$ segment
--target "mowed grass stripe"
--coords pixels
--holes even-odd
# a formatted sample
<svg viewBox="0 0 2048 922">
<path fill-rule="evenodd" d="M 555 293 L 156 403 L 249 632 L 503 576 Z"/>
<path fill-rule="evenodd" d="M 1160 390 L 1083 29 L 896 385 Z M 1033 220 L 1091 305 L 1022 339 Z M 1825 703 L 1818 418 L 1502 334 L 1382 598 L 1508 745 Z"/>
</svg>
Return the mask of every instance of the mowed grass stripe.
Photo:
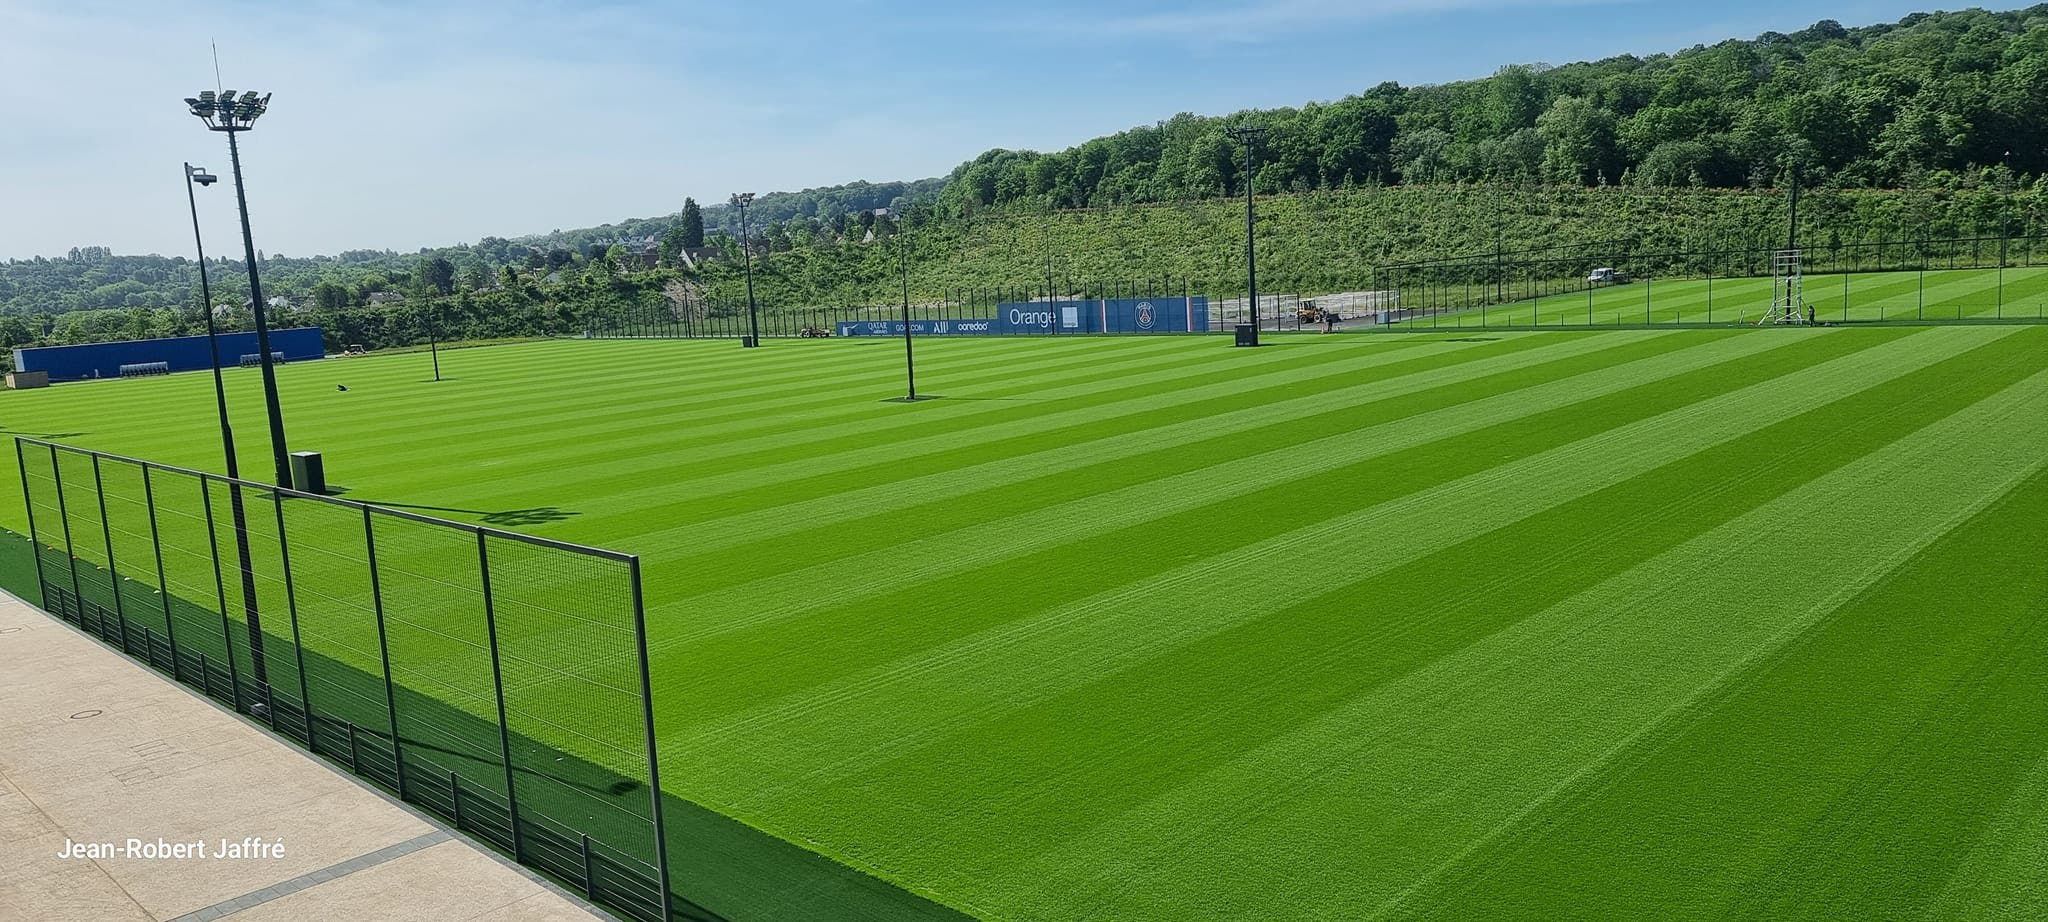
<svg viewBox="0 0 2048 922">
<path fill-rule="evenodd" d="M 507 454 L 501 442 L 482 437 L 500 433 L 516 423 L 519 431 L 540 430 L 546 436 L 526 439 L 520 448 L 526 453 L 548 456 L 569 464 L 582 465 L 644 454 L 633 450 L 650 445 L 674 445 L 683 439 L 717 437 L 720 445 L 729 445 L 744 437 L 756 438 L 793 432 L 816 433 L 827 420 L 818 412 L 794 414 L 741 414 L 723 425 L 709 424 L 697 429 L 676 423 L 673 414 L 700 405 L 716 406 L 732 400 L 744 407 L 745 395 L 730 395 L 711 390 L 690 391 L 673 388 L 658 377 L 629 383 L 634 391 L 622 391 L 616 381 L 590 390 L 571 387 L 539 403 L 521 389 L 499 411 L 475 413 L 458 425 L 386 426 L 356 449 L 366 454 L 394 451 L 431 455 L 434 464 L 504 463 Z M 874 400 L 846 402 L 855 412 L 839 411 L 836 415 L 868 420 L 891 419 L 894 426 L 903 423 L 902 411 L 891 416 L 886 405 Z M 1116 362 L 1071 368 L 1067 377 L 1081 383 L 1115 377 Z M 480 402 L 475 393 L 494 394 L 509 391 L 483 381 L 463 397 L 466 405 Z M 405 411 L 403 403 L 390 409 Z"/>
<path fill-rule="evenodd" d="M 1239 411 L 1172 427 L 1178 437 L 1161 449 L 1123 437 L 1076 447 L 1103 446 L 1069 463 L 1066 452 L 1048 452 L 1029 472 L 1078 470 L 1082 465 L 1140 469 L 1144 474 L 1126 485 L 1100 484 L 1098 490 L 1056 503 L 1034 489 L 1016 491 L 1032 509 L 1022 512 L 953 499 L 946 508 L 977 511 L 973 523 L 944 530 L 921 518 L 916 539 L 877 549 L 856 541 L 849 557 L 826 556 L 800 570 L 763 576 L 747 571 L 744 582 L 691 596 L 664 625 L 656 648 L 837 604 L 856 597 L 910 585 L 1068 541 L 1092 531 L 1126 526 L 1256 489 L 1281 470 L 1296 479 L 1311 478 L 1334 458 L 1362 460 L 1748 354 L 1792 345 L 1795 340 L 1737 336 L 1671 344 L 1635 339 L 1628 350 L 1601 350 L 1586 357 L 1612 361 L 1586 372 L 1553 351 L 1527 352 L 1371 384 L 1287 402 L 1304 404 L 1279 419 L 1328 414 L 1325 396 L 1358 412 L 1405 394 L 1440 388 L 1439 407 L 1381 407 L 1377 424 L 1347 416 L 1354 428 L 1199 466 L 1139 463 L 1131 454 L 1145 449 L 1147 455 L 1232 438 L 1232 430 L 1268 422 L 1278 408 Z M 997 461 L 982 480 L 1012 484 Z M 1369 553 L 1368 548 L 1347 548 L 1335 558 L 1348 563 Z M 1488 390 L 1469 393 L 1454 384 L 1486 378 Z M 833 546 L 816 531 L 806 530 L 803 545 Z M 932 490 L 924 477 L 905 492 L 922 497 Z M 1636 349 L 1656 349 L 1649 357 L 1629 360 Z M 1095 480 L 1059 476 L 1061 482 L 1088 484 Z M 1572 355 L 1579 355 L 1585 341 L 1571 340 Z M 896 506 L 877 496 L 874 506 Z"/>
<path fill-rule="evenodd" d="M 1453 900 L 1430 900 L 1436 914 L 1453 917 L 1555 911 L 1568 900 L 1591 900 L 1624 915 L 1699 914 L 1892 918 L 1921 915 L 2048 749 L 2048 739 L 2028 728 L 2047 709 L 2048 623 L 2039 604 L 2048 594 L 2037 551 L 2048 538 L 2048 471 L 2033 477 L 1785 645 L 1699 708 L 1698 717 L 1521 826 L 1463 877 Z"/>
<path fill-rule="evenodd" d="M 879 399 L 891 394 L 877 391 L 873 400 L 819 401 L 820 395 L 847 393 L 856 381 L 872 382 L 893 366 L 868 362 L 845 377 L 827 378 L 821 385 L 815 376 L 752 387 L 759 379 L 750 375 L 689 387 L 655 376 L 629 383 L 638 393 L 633 400 L 604 399 L 628 396 L 609 383 L 598 394 L 569 392 L 570 399 L 536 407 L 528 401 L 509 401 L 502 415 L 480 414 L 452 435 L 486 432 L 513 420 L 548 423 L 549 438 L 535 448 L 580 447 L 592 441 L 630 443 L 655 435 L 663 439 L 754 437 L 811 428 L 821 423 L 849 417 L 884 418 L 891 415 Z M 982 375 L 962 373 L 970 381 L 1086 382 L 1110 378 L 1130 367 L 1186 366 L 1188 355 L 1163 351 L 1155 345 L 1152 349 L 1124 351 L 1085 359 L 1046 352 L 1035 357 L 1023 350 L 1006 350 L 986 362 L 997 369 Z M 672 415 L 681 409 L 695 409 L 687 421 L 679 422 Z M 802 408 L 797 412 L 772 412 L 791 407 Z M 821 346 L 798 346 L 809 351 Z"/>
<path fill-rule="evenodd" d="M 829 735 L 867 765 L 948 727 L 964 725 L 1090 679 L 1253 615 L 1311 596 L 1330 580 L 1304 581 L 1293 567 L 1301 550 L 1354 531 L 1413 536 L 1385 550 L 1385 559 L 1397 560 L 1437 539 L 1447 522 L 1478 522 L 1483 531 L 1600 487 L 1600 476 L 1618 479 L 1764 424 L 1753 406 L 1756 396 L 1779 386 L 1781 375 L 1811 366 L 1809 382 L 1836 381 L 1855 387 L 1858 372 L 1873 383 L 1928 362 L 1893 330 L 1860 344 L 1821 335 L 1806 345 L 1827 351 L 1801 357 L 1777 349 L 1749 361 L 1750 368 L 1717 370 L 1655 384 L 1675 407 L 1688 408 L 1703 377 L 1720 381 L 1729 394 L 1703 412 L 1641 410 L 1653 420 L 1616 436 L 1651 453 L 1643 465 L 1587 466 L 1586 459 L 1612 453 L 1605 439 L 1579 440 L 1523 464 L 1463 477 L 1443 470 L 1439 486 L 1413 493 L 1413 478 L 1430 476 L 1435 465 L 1390 465 L 1411 472 L 1408 480 L 1387 486 L 1392 499 L 1349 513 L 1325 508 L 1327 519 L 1234 551 L 1228 561 L 1187 560 L 1158 574 L 1043 610 L 1012 625 L 1000 625 L 945 648 L 916 653 L 826 690 L 821 702 L 874 716 L 814 713 L 815 705 L 798 697 L 776 708 L 774 721 L 746 728 L 745 743 L 709 735 L 700 745 L 774 753 L 778 738 L 832 752 L 816 734 Z M 868 726 L 855 735 L 840 735 L 845 719 L 889 721 L 890 707 L 871 708 L 878 693 L 893 701 L 899 693 L 907 700 L 960 700 L 969 710 L 940 721 L 927 705 L 918 728 Z M 1371 557 L 1351 564 L 1334 578 L 1371 573 L 1383 561 Z M 1546 421 L 1515 420 L 1534 439 L 1551 428 Z M 785 773 L 772 756 L 741 771 Z M 1234 607 L 1214 606 L 1220 586 L 1230 586 Z M 1789 393 L 1801 393 L 1797 375 L 1782 380 Z M 1971 341 L 1980 343 L 2003 334 L 1988 330 Z M 1492 440 L 1483 428 L 1470 438 L 1483 442 Z M 1464 451 L 1460 444 L 1438 453 L 1455 456 Z M 1010 563 L 1004 571 L 1038 572 Z M 1851 352 L 1828 367 L 1825 358 Z M 1001 662 L 1029 664 L 1029 668 L 1001 667 Z M 1643 402 L 1618 396 L 1623 407 Z"/>
<path fill-rule="evenodd" d="M 1671 720 L 1684 721 L 1694 702 L 1898 565 L 2037 469 L 2011 465 L 2015 445 L 2040 457 L 2042 433 L 2025 418 L 2048 392 L 2048 375 L 2037 374 L 1692 541 L 1330 713 L 1315 723 L 1221 767 L 1035 864 L 1040 893 L 1060 893 L 1037 907 L 1072 901 L 1113 917 L 1194 904 L 1220 915 L 1260 912 L 1259 906 L 1285 905 L 1303 917 L 1364 917 L 1395 906 L 1426 910 L 1435 904 L 1426 883 L 1573 785 L 1597 776 L 1604 759 L 1625 759 L 1630 742 Z M 1940 463 L 1965 479 L 1956 507 L 1927 503 L 1918 472 Z M 1785 545 L 1809 549 L 1805 559 L 1767 566 L 1770 553 Z M 1312 892 L 1290 886 L 1301 879 L 1319 882 Z"/>
<path fill-rule="evenodd" d="M 2048 757 L 2033 764 L 2026 779 L 2015 786 L 1999 814 L 1987 823 L 1987 828 L 1927 910 L 1928 915 L 1939 918 L 1994 919 L 2003 916 L 2022 918 L 2048 918 L 2048 882 L 2038 870 L 2048 864 L 2048 813 L 2041 806 L 2048 803 Z"/>
<path fill-rule="evenodd" d="M 1007 842 L 1035 853 L 1201 772 L 1203 766 L 1265 742 L 1337 705 L 1491 633 L 1524 611 L 1539 610 L 1825 472 L 1826 465 L 1800 465 L 1801 476 L 1762 476 L 1777 470 L 1782 456 L 1763 447 L 1793 443 L 1824 459 L 1823 445 L 1854 458 L 1858 439 L 1876 446 L 1948 412 L 1925 387 L 1976 367 L 1985 387 L 2000 387 L 2029 368 L 2023 342 L 2002 365 L 1993 360 L 1999 343 L 1937 364 L 1534 517 L 1374 580 L 1346 585 L 1168 651 L 1094 682 L 1071 684 L 1051 699 L 966 727 L 839 781 L 859 790 L 892 789 L 880 811 L 901 821 L 916 814 L 919 846 L 952 853 L 987 832 L 979 817 L 1000 802 Z M 1501 567 L 1448 593 L 1440 578 L 1469 558 L 1486 559 L 1548 539 L 1551 555 L 1522 568 Z M 1645 504 L 1630 492 L 1659 491 L 1677 481 L 1682 499 Z M 953 864 L 951 868 L 971 877 L 1000 873 L 999 867 Z M 926 796 L 943 776 L 948 793 L 942 801 Z M 1030 780 L 1015 778 L 1016 765 L 1035 766 Z M 1364 613 L 1380 603 L 1392 614 L 1371 619 Z"/>
<path fill-rule="evenodd" d="M 659 502 L 647 508 L 668 522 L 702 521 L 743 508 L 767 494 L 787 502 L 890 479 L 936 455 L 939 466 L 967 464 L 1001 454 L 1006 447 L 1037 437 L 1111 427 L 1142 428 L 1142 423 L 1115 420 L 1157 420 L 1202 415 L 1207 407 L 1246 400 L 1261 389 L 1276 389 L 1267 399 L 1278 399 L 1289 389 L 1305 388 L 1320 375 L 1377 366 L 1429 367 L 1447 360 L 1439 355 L 1478 355 L 1541 346 L 1541 342 L 1518 338 L 1480 345 L 1454 344 L 1442 350 L 1381 351 L 1350 346 L 1332 349 L 1276 350 L 1231 374 L 1138 375 L 1116 379 L 1105 386 L 1049 391 L 1031 401 L 920 405 L 887 425 L 827 427 L 801 437 L 730 442 L 698 449 L 690 467 L 660 488 L 647 486 L 645 477 L 610 471 L 638 466 L 644 462 L 611 463 L 585 472 L 599 476 L 594 485 L 612 488 L 615 502 Z M 889 440 L 893 430 L 908 430 L 908 438 Z"/>
<path fill-rule="evenodd" d="M 834 492 L 794 499 L 787 480 L 764 486 L 760 500 L 742 512 L 707 520 L 689 530 L 690 549 L 674 565 L 714 576 L 727 561 L 736 564 L 783 541 L 856 550 L 872 544 L 872 536 L 910 528 L 930 535 L 1080 497 L 1109 494 L 1134 482 L 1156 481 L 1205 468 L 1234 445 L 1258 455 L 1397 414 L 1427 411 L 1415 398 L 1451 382 L 1486 379 L 1497 389 L 1516 387 L 1515 373 L 1570 375 L 1581 368 L 1573 362 L 1617 363 L 1666 349 L 1651 338 L 1598 342 L 1581 339 L 1533 340 L 1511 352 L 1462 350 L 1437 359 L 1341 369 L 1305 385 L 1294 381 L 1132 418 L 1121 415 L 1005 443 L 922 457 L 909 462 L 833 474 Z M 1278 463 L 1252 472 L 1247 485 L 1299 472 Z M 709 592 L 720 584 L 691 574 L 692 589 Z M 848 540 L 837 543 L 825 529 L 841 531 Z"/>
<path fill-rule="evenodd" d="M 678 699 L 696 702 L 685 720 L 700 721 L 717 717 L 741 701 L 797 690 L 864 666 L 887 661 L 1045 609 L 1057 607 L 1274 536 L 1431 484 L 1448 481 L 1497 462 L 1479 448 L 1493 437 L 1484 431 L 1449 440 L 1456 446 L 1445 452 L 1429 446 L 1371 461 L 1336 460 L 1320 471 L 1314 491 L 1288 481 L 1260 483 L 1250 492 L 1117 529 L 1105 529 L 1017 557 L 896 592 L 868 596 L 799 618 L 709 637 L 672 650 L 687 661 L 671 687 Z M 1611 419 L 1595 417 L 1549 419 L 1526 424 L 1529 439 L 1555 444 L 1573 441 L 1583 430 L 1611 425 Z M 1680 403 L 1696 398 L 1690 390 L 1715 378 L 1723 388 L 1736 386 L 1725 376 L 1696 373 L 1690 380 L 1670 385 L 1666 399 Z M 1621 414 L 1653 415 L 1656 402 L 1619 400 Z M 767 675 L 734 666 L 766 655 L 779 666 Z M 1769 377 L 1801 359 L 1793 355 L 1774 371 L 1751 372 Z M 1260 509 L 1257 517 L 1232 516 L 1239 507 Z M 1157 548 L 1152 554 L 1130 554 L 1129 548 Z"/>
<path fill-rule="evenodd" d="M 716 440 L 671 441 L 658 425 L 642 438 L 621 442 L 584 439 L 571 451 L 556 450 L 549 459 L 576 468 L 583 488 L 619 508 L 637 508 L 649 495 L 690 510 L 723 487 L 755 485 L 773 477 L 777 467 L 815 467 L 814 460 L 839 451 L 866 449 L 869 455 L 893 455 L 913 447 L 900 441 L 879 448 L 893 431 L 916 431 L 928 446 L 956 445 L 978 432 L 997 431 L 1023 416 L 1083 413 L 1085 406 L 1137 395 L 1150 388 L 1156 398 L 1169 403 L 1198 398 L 1173 391 L 1178 382 L 1204 380 L 1184 364 L 1177 370 L 1163 367 L 1150 375 L 1123 376 L 1113 372 L 1076 371 L 1074 379 L 1041 390 L 1026 401 L 940 401 L 907 407 L 860 399 L 868 418 L 813 425 L 803 420 L 763 424 L 774 431 L 729 434 Z M 1283 375 L 1320 362 L 1367 361 L 1384 352 L 1359 342 L 1353 349 L 1303 353 L 1276 350 L 1237 360 L 1269 374 Z M 532 490 L 533 484 L 520 476 L 552 478 L 557 467 L 500 472 L 467 500 L 487 504 Z M 679 466 L 676 455 L 687 450 L 691 463 Z M 1191 363 L 1197 367 L 1211 358 L 1207 355 Z M 1247 374 L 1254 383 L 1263 376 Z"/>
</svg>

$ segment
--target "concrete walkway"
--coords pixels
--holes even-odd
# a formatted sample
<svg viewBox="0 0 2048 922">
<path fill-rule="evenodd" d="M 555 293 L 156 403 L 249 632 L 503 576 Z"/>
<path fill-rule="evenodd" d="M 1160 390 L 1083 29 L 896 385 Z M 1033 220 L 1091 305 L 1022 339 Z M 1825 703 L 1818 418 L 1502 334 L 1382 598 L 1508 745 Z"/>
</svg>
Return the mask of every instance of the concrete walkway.
<svg viewBox="0 0 2048 922">
<path fill-rule="evenodd" d="M 595 911 L 496 855 L 472 844 L 188 690 L 9 595 L 0 592 L 0 920 L 435 919 L 590 920 Z M 253 838 L 252 857 L 219 857 L 222 839 L 239 846 Z M 107 843 L 84 857 L 59 857 L 76 843 Z M 203 854 L 148 856 L 197 840 Z"/>
</svg>

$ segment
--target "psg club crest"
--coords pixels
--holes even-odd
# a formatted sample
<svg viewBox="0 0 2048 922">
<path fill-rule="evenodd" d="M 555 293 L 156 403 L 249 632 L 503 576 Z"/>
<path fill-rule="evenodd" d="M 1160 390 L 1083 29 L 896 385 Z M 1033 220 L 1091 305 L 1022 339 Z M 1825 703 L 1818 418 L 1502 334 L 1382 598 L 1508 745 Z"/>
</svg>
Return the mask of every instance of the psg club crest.
<svg viewBox="0 0 2048 922">
<path fill-rule="evenodd" d="M 1140 330 L 1149 330 L 1153 328 L 1155 321 L 1155 308 L 1150 302 L 1141 302 L 1136 309 L 1136 324 Z"/>
</svg>

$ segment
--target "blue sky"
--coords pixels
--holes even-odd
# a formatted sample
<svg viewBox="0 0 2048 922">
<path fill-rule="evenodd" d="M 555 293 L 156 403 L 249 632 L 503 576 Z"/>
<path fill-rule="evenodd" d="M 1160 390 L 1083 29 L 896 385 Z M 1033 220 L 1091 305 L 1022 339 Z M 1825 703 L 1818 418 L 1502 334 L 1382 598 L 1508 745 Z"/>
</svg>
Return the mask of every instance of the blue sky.
<svg viewBox="0 0 2048 922">
<path fill-rule="evenodd" d="M 265 3 L 0 0 L 0 100 L 13 115 L 0 139 L 0 258 L 59 254 L 76 245 L 108 245 L 118 252 L 188 253 L 191 235 L 177 165 L 187 159 L 225 172 L 224 141 L 184 113 L 180 98 L 215 84 L 208 42 L 218 41 L 224 84 L 275 92 L 272 110 L 245 140 L 245 163 L 259 248 L 292 255 L 447 244 L 676 211 L 685 195 L 721 202 L 727 193 L 937 175 L 989 147 L 1052 149 L 1184 111 L 1212 114 L 1342 97 L 1389 79 L 1412 85 L 1482 76 L 1507 63 L 1564 61 L 1670 50 L 1833 18 L 1850 25 L 1893 20 L 1925 4 L 1863 0 L 1679 3 L 1645 0 L 1198 0 L 1183 2 L 888 3 L 877 0 L 728 0 L 718 3 Z M 201 208 L 216 252 L 232 243 L 232 195 L 217 185 Z"/>
</svg>

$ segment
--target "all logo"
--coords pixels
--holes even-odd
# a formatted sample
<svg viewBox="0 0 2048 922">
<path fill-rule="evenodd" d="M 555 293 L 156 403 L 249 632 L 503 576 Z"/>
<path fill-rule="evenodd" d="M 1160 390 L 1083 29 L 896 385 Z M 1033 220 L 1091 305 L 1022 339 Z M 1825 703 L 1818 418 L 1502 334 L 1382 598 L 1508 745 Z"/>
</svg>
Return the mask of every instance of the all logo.
<svg viewBox="0 0 2048 922">
<path fill-rule="evenodd" d="M 1136 322 L 1139 329 L 1144 330 L 1149 330 L 1153 328 L 1155 321 L 1155 308 L 1150 302 L 1142 302 L 1137 305 L 1136 312 Z"/>
</svg>

